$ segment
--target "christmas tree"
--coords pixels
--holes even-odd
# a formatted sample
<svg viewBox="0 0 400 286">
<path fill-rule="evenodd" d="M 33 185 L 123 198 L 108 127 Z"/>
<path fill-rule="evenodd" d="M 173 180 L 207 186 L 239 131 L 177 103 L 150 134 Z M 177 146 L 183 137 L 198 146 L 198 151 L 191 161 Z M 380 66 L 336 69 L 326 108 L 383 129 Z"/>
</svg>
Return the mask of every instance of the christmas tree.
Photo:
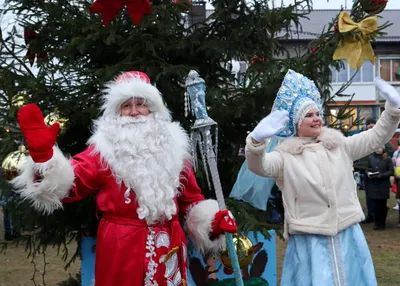
<svg viewBox="0 0 400 286">
<path fill-rule="evenodd" d="M 161 92 L 175 120 L 180 121 L 188 129 L 192 122 L 184 116 L 184 78 L 192 68 L 198 71 L 207 83 L 207 102 L 210 116 L 218 123 L 220 132 L 218 163 L 224 194 L 229 195 L 242 161 L 237 155 L 239 147 L 244 144 L 246 135 L 270 110 L 277 91 L 287 70 L 291 68 L 315 81 L 326 104 L 334 99 L 330 91 L 331 67 L 341 68 L 341 62 L 333 60 L 332 56 L 343 36 L 337 29 L 337 18 L 331 20 L 321 32 L 321 36 L 310 43 L 308 47 L 298 55 L 291 58 L 283 43 L 290 39 L 291 30 L 301 29 L 299 21 L 309 13 L 310 3 L 306 0 L 284 7 L 274 7 L 266 1 L 216 0 L 211 2 L 216 10 L 206 19 L 195 21 L 195 9 L 187 10 L 187 2 L 158 0 L 152 2 L 152 14 L 143 17 L 140 23 L 134 25 L 127 11 L 123 10 L 105 28 L 99 15 L 88 12 L 89 3 L 85 1 L 66 1 L 8 0 L 3 12 L 15 14 L 16 26 L 1 33 L 0 68 L 1 121 L 4 126 L 0 131 L 1 142 L 0 153 L 2 158 L 24 143 L 16 121 L 16 113 L 21 104 L 32 102 L 38 104 L 45 115 L 52 113 L 66 120 L 63 130 L 56 142 L 65 153 L 73 155 L 83 150 L 90 135 L 91 121 L 99 116 L 100 94 L 102 85 L 123 71 L 138 70 L 146 72 Z M 15 197 L 9 204 L 16 229 L 31 230 L 20 238 L 30 245 L 35 241 L 33 252 L 49 245 L 57 245 L 64 254 L 63 258 L 73 261 L 79 253 L 79 243 L 84 236 L 95 236 L 98 222 L 94 197 L 89 197 L 78 203 L 71 204 L 47 217 L 33 210 L 27 202 L 21 202 L 13 194 L 4 177 L 2 183 L 3 195 Z M 242 229 L 246 230 L 267 229 L 273 227 L 257 217 L 258 211 L 243 203 L 228 201 Z M 352 11 L 354 21 L 358 22 L 368 16 L 361 7 L 359 1 L 355 1 Z M 232 61 L 248 62 L 248 70 L 238 76 L 232 72 Z M 67 253 L 66 245 L 72 240 L 78 241 L 78 248 L 72 255 Z M 207 187 L 200 172 L 199 181 L 207 198 L 214 195 Z M 193 7 L 203 7 L 204 2 L 193 2 Z M 377 35 L 386 26 L 382 26 L 372 34 Z M 350 115 L 340 114 L 338 120 Z"/>
</svg>

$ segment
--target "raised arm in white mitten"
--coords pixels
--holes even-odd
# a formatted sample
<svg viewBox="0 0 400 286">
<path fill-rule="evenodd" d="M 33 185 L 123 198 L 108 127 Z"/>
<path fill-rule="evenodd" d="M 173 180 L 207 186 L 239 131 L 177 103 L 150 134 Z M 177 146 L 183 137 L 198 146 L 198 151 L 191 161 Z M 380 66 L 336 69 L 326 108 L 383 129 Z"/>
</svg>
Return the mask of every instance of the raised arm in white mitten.
<svg viewBox="0 0 400 286">
<path fill-rule="evenodd" d="M 251 132 L 250 136 L 255 140 L 259 142 L 263 142 L 267 139 L 279 133 L 283 129 L 284 129 L 289 120 L 289 113 L 285 110 L 277 110 L 272 112 L 258 123 L 254 130 Z"/>
<path fill-rule="evenodd" d="M 378 91 L 389 103 L 398 108 L 400 108 L 400 96 L 399 94 L 394 87 L 382 79 L 380 78 L 376 78 L 375 81 L 375 85 Z"/>
</svg>

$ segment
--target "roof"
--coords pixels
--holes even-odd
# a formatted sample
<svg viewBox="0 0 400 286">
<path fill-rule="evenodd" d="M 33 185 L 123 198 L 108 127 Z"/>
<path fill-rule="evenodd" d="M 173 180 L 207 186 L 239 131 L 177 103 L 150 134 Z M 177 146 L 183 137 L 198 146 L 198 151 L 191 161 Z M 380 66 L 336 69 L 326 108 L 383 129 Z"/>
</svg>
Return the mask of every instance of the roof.
<svg viewBox="0 0 400 286">
<path fill-rule="evenodd" d="M 313 10 L 303 18 L 300 19 L 301 27 L 298 32 L 294 26 L 291 32 L 291 40 L 313 40 L 319 37 L 324 29 L 324 27 L 327 28 L 329 23 L 342 11 L 338 9 L 322 9 L 320 10 Z M 377 38 L 376 41 L 379 42 L 400 42 L 400 9 L 386 9 L 378 15 L 378 24 L 381 25 L 388 22 L 393 24 L 387 28 L 383 31 L 387 34 Z M 206 9 L 206 19 L 213 13 L 213 9 Z"/>
<path fill-rule="evenodd" d="M 298 32 L 295 28 L 292 31 L 292 40 L 312 40 L 318 38 L 321 34 L 323 30 L 328 28 L 328 24 L 339 14 L 341 10 L 313 10 L 305 16 L 308 17 L 300 19 L 301 27 Z M 378 24 L 382 25 L 388 22 L 393 24 L 385 29 L 383 30 L 387 34 L 377 38 L 376 41 L 379 42 L 400 42 L 400 10 L 385 10 L 378 15 Z"/>
</svg>

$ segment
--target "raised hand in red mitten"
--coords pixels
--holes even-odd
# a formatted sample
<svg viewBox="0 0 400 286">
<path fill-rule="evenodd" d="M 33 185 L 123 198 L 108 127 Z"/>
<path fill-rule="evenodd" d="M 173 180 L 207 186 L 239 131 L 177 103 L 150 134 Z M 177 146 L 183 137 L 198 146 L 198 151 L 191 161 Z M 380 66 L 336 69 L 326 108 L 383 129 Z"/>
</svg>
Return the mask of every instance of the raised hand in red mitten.
<svg viewBox="0 0 400 286">
<path fill-rule="evenodd" d="M 29 152 L 34 162 L 38 163 L 42 163 L 47 161 L 52 158 L 53 154 L 53 147 L 60 129 L 60 126 L 58 122 L 54 123 L 50 128 L 45 124 L 43 115 L 39 107 L 35 104 L 28 104 L 28 105 L 21 107 L 19 111 L 17 116 L 20 128 L 26 140 L 28 147 Z"/>
<path fill-rule="evenodd" d="M 226 210 L 222 210 L 222 211 L 217 212 L 212 223 L 212 232 L 210 235 L 211 238 L 216 238 L 220 235 L 224 234 L 226 232 L 232 233 L 236 233 L 237 231 L 237 226 L 235 221 L 230 211 Z"/>
</svg>

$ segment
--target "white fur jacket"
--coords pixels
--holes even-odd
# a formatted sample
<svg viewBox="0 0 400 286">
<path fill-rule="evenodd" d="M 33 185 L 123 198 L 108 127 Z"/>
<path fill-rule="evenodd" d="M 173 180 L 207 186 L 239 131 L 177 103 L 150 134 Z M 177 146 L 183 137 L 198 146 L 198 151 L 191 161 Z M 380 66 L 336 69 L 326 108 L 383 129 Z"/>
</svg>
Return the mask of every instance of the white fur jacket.
<svg viewBox="0 0 400 286">
<path fill-rule="evenodd" d="M 290 234 L 306 233 L 328 235 L 335 235 L 342 230 L 365 218 L 357 196 L 356 186 L 352 172 L 353 162 L 373 152 L 378 148 L 385 145 L 392 137 L 400 121 L 400 110 L 391 106 L 387 102 L 385 110 L 375 126 L 369 130 L 346 138 L 338 131 L 324 127 L 320 136 L 313 140 L 295 137 L 288 139 L 269 153 L 265 153 L 267 143 L 253 144 L 249 136 L 246 141 L 246 156 L 249 169 L 258 175 L 275 178 L 277 184 L 282 192 L 285 210 L 285 238 Z"/>
</svg>

